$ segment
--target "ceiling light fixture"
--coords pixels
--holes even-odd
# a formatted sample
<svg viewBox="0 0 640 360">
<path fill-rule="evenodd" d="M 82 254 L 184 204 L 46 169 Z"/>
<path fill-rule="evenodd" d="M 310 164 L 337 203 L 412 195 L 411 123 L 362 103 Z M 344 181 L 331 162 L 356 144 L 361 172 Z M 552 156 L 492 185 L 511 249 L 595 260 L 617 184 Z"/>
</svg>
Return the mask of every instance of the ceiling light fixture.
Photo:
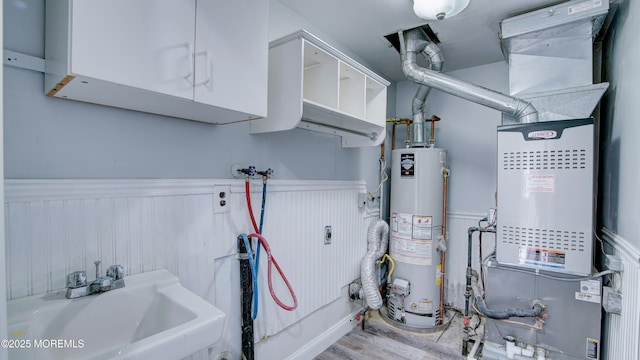
<svg viewBox="0 0 640 360">
<path fill-rule="evenodd" d="M 413 8 L 416 15 L 421 18 L 428 20 L 442 20 L 454 16 L 464 10 L 469 4 L 470 0 L 414 0 L 414 4 Z"/>
</svg>

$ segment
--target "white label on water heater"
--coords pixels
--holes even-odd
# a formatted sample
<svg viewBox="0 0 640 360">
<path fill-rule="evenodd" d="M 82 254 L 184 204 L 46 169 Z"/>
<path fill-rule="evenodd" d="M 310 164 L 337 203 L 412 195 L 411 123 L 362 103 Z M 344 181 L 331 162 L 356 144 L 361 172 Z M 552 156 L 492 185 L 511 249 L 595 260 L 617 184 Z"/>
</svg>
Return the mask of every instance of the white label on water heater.
<svg viewBox="0 0 640 360">
<path fill-rule="evenodd" d="M 556 178 L 555 174 L 526 174 L 525 181 L 525 193 L 554 193 L 556 189 L 555 188 Z"/>
<path fill-rule="evenodd" d="M 399 236 L 407 238 L 411 238 L 412 233 L 413 229 L 413 215 L 409 214 L 395 213 L 395 211 L 392 215 L 391 233 L 395 233 Z"/>
<path fill-rule="evenodd" d="M 420 240 L 432 240 L 432 216 L 422 216 L 414 215 L 412 218 L 412 238 Z"/>
<path fill-rule="evenodd" d="M 419 265 L 432 265 L 432 249 L 433 245 L 432 240 L 433 220 L 432 216 L 417 215 L 393 212 L 391 216 L 390 255 L 395 259 L 407 263 Z"/>
<path fill-rule="evenodd" d="M 415 240 L 402 238 L 392 234 L 390 238 L 390 250 L 391 256 L 394 260 L 417 265 L 432 265 L 432 240 Z"/>
</svg>

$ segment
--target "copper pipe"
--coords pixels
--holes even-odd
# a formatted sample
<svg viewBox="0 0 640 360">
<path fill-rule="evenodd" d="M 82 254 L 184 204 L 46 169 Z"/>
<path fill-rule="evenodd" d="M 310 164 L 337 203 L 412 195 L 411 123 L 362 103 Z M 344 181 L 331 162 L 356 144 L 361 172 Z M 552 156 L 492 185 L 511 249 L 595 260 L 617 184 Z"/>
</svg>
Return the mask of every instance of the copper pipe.
<svg viewBox="0 0 640 360">
<path fill-rule="evenodd" d="M 435 123 L 432 119 L 431 121 L 431 139 L 432 141 L 435 140 Z"/>
<path fill-rule="evenodd" d="M 449 169 L 442 168 L 443 180 L 443 200 L 442 237 L 446 242 L 446 228 L 447 206 L 447 196 Z M 441 266 L 440 289 L 440 325 L 442 325 L 445 314 L 444 313 L 444 302 L 445 280 L 445 251 L 441 251 Z"/>
<path fill-rule="evenodd" d="M 396 149 L 395 148 L 395 134 L 396 126 L 396 122 L 393 122 L 392 129 L 392 150 Z"/>
<path fill-rule="evenodd" d="M 407 118 L 387 118 L 385 122 L 389 122 L 393 123 L 392 128 L 392 141 L 391 150 L 395 150 L 395 126 L 399 124 L 406 124 L 407 126 L 407 141 L 409 138 L 409 134 L 408 125 L 411 124 L 412 120 Z"/>
<path fill-rule="evenodd" d="M 432 115 L 431 119 L 429 120 L 431 123 L 431 139 L 430 143 L 432 147 L 434 143 L 435 145 L 435 122 L 442 120 L 436 115 Z"/>
<path fill-rule="evenodd" d="M 386 122 L 390 122 L 403 123 L 407 121 L 412 121 L 411 119 L 407 118 L 399 118 L 395 117 L 397 118 L 388 118 L 387 117 Z"/>
</svg>

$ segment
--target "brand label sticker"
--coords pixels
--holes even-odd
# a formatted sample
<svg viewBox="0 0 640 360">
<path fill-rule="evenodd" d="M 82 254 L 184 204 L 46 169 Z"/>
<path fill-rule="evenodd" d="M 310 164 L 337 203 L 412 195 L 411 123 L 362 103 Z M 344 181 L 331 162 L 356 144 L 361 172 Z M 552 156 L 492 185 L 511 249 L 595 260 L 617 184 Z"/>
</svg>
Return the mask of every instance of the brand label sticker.
<svg viewBox="0 0 640 360">
<path fill-rule="evenodd" d="M 580 281 L 580 292 L 585 294 L 589 294 L 599 296 L 600 294 L 600 282 L 596 280 L 588 280 L 584 281 Z"/>
<path fill-rule="evenodd" d="M 578 300 L 588 302 L 596 303 L 600 304 L 601 302 L 601 296 L 582 293 L 580 292 L 576 292 L 575 295 L 575 299 Z"/>
<path fill-rule="evenodd" d="M 411 153 L 403 153 L 405 154 L 401 154 L 400 159 L 401 157 L 400 165 L 401 177 L 414 177 L 415 173 L 415 154 Z"/>
<path fill-rule="evenodd" d="M 557 132 L 554 130 L 543 130 L 539 131 L 528 132 L 527 137 L 529 139 L 553 139 L 557 137 Z"/>
</svg>

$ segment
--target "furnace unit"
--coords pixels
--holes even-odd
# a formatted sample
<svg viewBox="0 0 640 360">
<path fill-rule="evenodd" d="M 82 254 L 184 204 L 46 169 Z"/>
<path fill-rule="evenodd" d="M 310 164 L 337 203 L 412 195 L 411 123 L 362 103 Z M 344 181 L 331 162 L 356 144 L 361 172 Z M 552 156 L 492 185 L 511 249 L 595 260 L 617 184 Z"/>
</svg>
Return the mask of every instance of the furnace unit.
<svg viewBox="0 0 640 360">
<path fill-rule="evenodd" d="M 499 223 L 497 230 L 497 263 L 579 275 L 589 275 L 592 271 L 593 245 L 592 237 L 593 217 L 593 121 L 589 119 L 580 119 L 504 126 L 498 127 L 498 201 Z"/>
</svg>

